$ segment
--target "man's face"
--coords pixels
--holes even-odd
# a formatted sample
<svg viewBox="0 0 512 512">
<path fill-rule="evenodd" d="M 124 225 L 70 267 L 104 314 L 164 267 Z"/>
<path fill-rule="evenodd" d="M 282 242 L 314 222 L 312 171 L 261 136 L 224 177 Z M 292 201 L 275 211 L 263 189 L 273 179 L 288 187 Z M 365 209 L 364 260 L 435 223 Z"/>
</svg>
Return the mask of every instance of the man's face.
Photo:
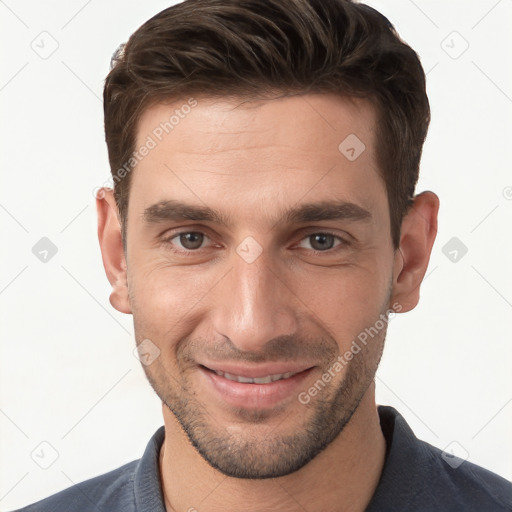
<svg viewBox="0 0 512 512">
<path fill-rule="evenodd" d="M 368 103 L 326 95 L 310 95 L 247 103 L 199 98 L 194 108 L 181 108 L 187 101 L 148 108 L 138 126 L 137 149 L 152 138 L 156 144 L 133 171 L 127 220 L 127 254 L 129 299 L 138 343 L 148 339 L 161 353 L 144 371 L 158 395 L 172 411 L 198 451 L 214 467 L 231 476 L 247 478 L 277 477 L 293 472 L 307 463 L 337 436 L 349 419 L 373 380 L 381 354 L 386 328 L 379 329 L 350 361 L 342 358 L 360 334 L 375 325 L 390 305 L 394 253 L 391 241 L 387 194 L 375 162 L 375 115 Z M 178 109 L 181 114 L 167 135 L 159 129 Z M 331 379 L 314 394 L 307 391 L 330 370 Z M 332 367 L 339 355 L 343 364 Z"/>
</svg>

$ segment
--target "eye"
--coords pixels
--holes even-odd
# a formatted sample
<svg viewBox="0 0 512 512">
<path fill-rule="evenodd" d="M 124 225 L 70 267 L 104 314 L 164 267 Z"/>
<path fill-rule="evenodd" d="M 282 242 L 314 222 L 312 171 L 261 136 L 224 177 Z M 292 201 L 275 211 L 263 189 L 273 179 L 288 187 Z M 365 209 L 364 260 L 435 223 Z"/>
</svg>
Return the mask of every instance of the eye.
<svg viewBox="0 0 512 512">
<path fill-rule="evenodd" d="M 183 232 L 175 235 L 165 240 L 169 243 L 173 244 L 178 245 L 179 248 L 187 250 L 196 250 L 200 248 L 206 240 L 210 240 L 203 233 L 197 232 Z"/>
<path fill-rule="evenodd" d="M 334 248 L 343 243 L 347 243 L 340 237 L 332 234 L 326 233 L 314 233 L 305 238 L 299 243 L 298 247 L 300 247 L 308 249 L 312 249 L 316 251 L 324 252 Z"/>
</svg>

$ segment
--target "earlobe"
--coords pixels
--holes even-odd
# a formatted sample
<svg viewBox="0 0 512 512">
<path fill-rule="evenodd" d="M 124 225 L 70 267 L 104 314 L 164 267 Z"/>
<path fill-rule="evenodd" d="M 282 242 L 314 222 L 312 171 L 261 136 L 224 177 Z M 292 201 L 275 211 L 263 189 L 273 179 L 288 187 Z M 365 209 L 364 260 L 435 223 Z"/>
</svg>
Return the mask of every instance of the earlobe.
<svg viewBox="0 0 512 512">
<path fill-rule="evenodd" d="M 119 218 L 117 205 L 113 193 L 112 189 L 103 188 L 97 193 L 96 203 L 98 218 L 98 235 L 102 256 L 103 263 L 107 277 L 112 287 L 112 291 L 110 297 L 110 302 L 114 308 L 123 313 L 131 314 L 131 309 L 129 301 L 127 278 L 127 266 L 123 246 L 121 232 L 121 224 Z"/>
<path fill-rule="evenodd" d="M 412 310 L 418 304 L 420 286 L 426 272 L 437 231 L 437 217 L 439 206 L 439 198 L 433 192 L 427 191 L 417 195 L 414 199 L 414 203 L 410 208 L 402 223 L 400 245 L 395 254 L 393 281 L 393 290 L 391 303 L 398 302 L 402 305 L 401 313 Z"/>
</svg>

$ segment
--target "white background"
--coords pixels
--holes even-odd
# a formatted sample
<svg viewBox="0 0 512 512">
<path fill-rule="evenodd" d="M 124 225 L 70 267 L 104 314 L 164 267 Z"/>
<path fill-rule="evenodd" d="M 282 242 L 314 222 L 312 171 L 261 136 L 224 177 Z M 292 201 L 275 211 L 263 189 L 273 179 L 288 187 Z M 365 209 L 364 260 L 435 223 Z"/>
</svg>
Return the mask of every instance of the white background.
<svg viewBox="0 0 512 512">
<path fill-rule="evenodd" d="M 113 51 L 144 21 L 170 4 L 165 1 L 139 2 L 86 0 L 34 1 L 7 0 L 0 2 L 2 57 L 0 85 L 2 124 L 0 219 L 2 230 L 2 263 L 0 267 L 1 360 L 0 449 L 0 509 L 9 511 L 140 457 L 149 438 L 162 423 L 160 405 L 132 352 L 134 346 L 132 319 L 115 311 L 108 302 L 110 288 L 103 270 L 97 239 L 93 189 L 108 180 L 109 170 L 103 132 L 102 87 Z M 419 53 L 426 71 L 433 118 L 423 157 L 418 192 L 430 188 L 441 200 L 439 231 L 418 308 L 391 320 L 384 357 L 377 379 L 378 402 L 397 407 L 419 437 L 443 449 L 455 440 L 455 452 L 511 480 L 512 474 L 512 393 L 511 378 L 512 278 L 512 149 L 511 0 L 453 1 L 369 1 L 392 21 L 403 38 Z M 58 247 L 58 253 L 45 264 L 35 257 L 31 248 L 45 235 Z M 455 264 L 443 252 L 444 245 L 455 236 L 469 249 Z M 58 43 L 58 49 L 45 60 L 32 49 L 43 39 L 47 50 Z M 49 464 L 56 452 L 59 458 L 46 470 L 34 462 Z"/>
</svg>

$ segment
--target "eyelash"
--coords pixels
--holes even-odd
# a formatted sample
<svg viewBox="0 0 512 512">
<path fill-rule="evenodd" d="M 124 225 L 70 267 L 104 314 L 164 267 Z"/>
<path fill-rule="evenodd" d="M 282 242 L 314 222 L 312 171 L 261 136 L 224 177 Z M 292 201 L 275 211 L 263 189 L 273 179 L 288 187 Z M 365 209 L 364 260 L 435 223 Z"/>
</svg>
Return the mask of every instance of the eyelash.
<svg viewBox="0 0 512 512">
<path fill-rule="evenodd" d="M 340 243 L 332 248 L 322 251 L 311 249 L 305 249 L 317 255 L 331 254 L 347 247 L 351 245 L 348 240 L 330 231 L 312 231 L 300 239 L 299 243 L 314 235 L 328 235 L 333 237 L 340 242 Z M 182 255 L 188 256 L 200 253 L 203 248 L 195 249 L 176 249 L 171 241 L 183 235 L 193 233 L 203 235 L 206 239 L 211 240 L 204 232 L 191 230 L 187 231 L 180 231 L 164 238 L 162 241 L 163 245 L 172 246 L 173 251 Z"/>
</svg>

